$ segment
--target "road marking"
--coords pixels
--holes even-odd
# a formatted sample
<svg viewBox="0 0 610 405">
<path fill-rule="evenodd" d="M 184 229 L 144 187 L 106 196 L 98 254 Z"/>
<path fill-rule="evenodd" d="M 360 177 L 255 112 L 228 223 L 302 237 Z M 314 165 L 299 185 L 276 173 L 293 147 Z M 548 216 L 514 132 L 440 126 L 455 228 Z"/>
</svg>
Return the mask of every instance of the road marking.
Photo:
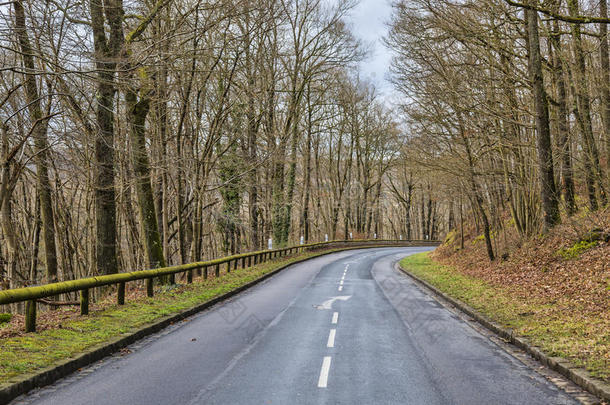
<svg viewBox="0 0 610 405">
<path fill-rule="evenodd" d="M 341 280 L 340 281 L 340 285 L 343 285 L 344 281 L 343 279 Z"/>
<path fill-rule="evenodd" d="M 338 312 L 334 312 L 333 315 L 332 320 L 332 324 L 337 324 L 338 320 Z"/>
<path fill-rule="evenodd" d="M 336 329 L 331 329 L 329 335 L 327 343 L 327 347 L 329 348 L 333 348 L 334 346 L 336 331 Z"/>
<path fill-rule="evenodd" d="M 339 286 L 338 289 L 338 291 L 342 291 L 343 290 L 343 286 Z"/>
<path fill-rule="evenodd" d="M 346 279 L 345 278 L 345 274 L 344 274 L 341 279 L 342 280 Z"/>
<path fill-rule="evenodd" d="M 332 297 L 331 299 L 327 300 L 320 305 L 316 305 L 315 307 L 320 310 L 331 309 L 333 304 L 336 300 L 346 301 L 350 299 L 351 295 L 349 296 L 340 296 Z"/>
<path fill-rule="evenodd" d="M 327 386 L 328 378 L 331 362 L 331 356 L 325 356 L 323 360 L 323 363 L 321 369 L 318 383 L 318 387 L 321 388 L 326 388 Z"/>
</svg>

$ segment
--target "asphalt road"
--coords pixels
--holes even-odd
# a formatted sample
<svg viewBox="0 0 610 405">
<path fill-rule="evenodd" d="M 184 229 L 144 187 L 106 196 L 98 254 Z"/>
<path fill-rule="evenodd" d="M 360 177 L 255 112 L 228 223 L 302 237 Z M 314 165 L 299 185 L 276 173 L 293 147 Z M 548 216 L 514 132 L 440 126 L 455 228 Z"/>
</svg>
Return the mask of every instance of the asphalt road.
<svg viewBox="0 0 610 405">
<path fill-rule="evenodd" d="M 435 301 L 393 267 L 398 258 L 429 248 L 379 248 L 336 253 L 295 265 L 242 294 L 130 347 L 130 352 L 115 355 L 52 385 L 14 401 L 21 404 L 112 404 L 427 404 L 577 404 L 572 398 Z"/>
</svg>

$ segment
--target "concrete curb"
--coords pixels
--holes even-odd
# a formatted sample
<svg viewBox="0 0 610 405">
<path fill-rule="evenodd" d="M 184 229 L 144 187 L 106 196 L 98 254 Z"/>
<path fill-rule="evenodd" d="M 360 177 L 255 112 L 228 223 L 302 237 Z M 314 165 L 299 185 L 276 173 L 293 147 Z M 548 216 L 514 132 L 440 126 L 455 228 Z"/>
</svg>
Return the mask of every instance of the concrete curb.
<svg viewBox="0 0 610 405">
<path fill-rule="evenodd" d="M 334 253 L 349 250 L 368 248 L 399 247 L 408 247 L 407 243 L 403 245 L 364 245 L 345 248 L 338 247 L 306 258 L 300 259 L 282 266 L 244 285 L 189 309 L 162 318 L 133 332 L 123 334 L 109 341 L 93 347 L 77 356 L 67 359 L 41 370 L 33 373 L 20 376 L 7 383 L 0 385 L 0 405 L 6 404 L 17 397 L 26 393 L 35 388 L 40 388 L 50 384 L 78 370 L 106 357 L 135 342 L 154 333 L 158 332 L 174 323 L 196 314 L 232 297 L 254 286 L 285 269 L 293 265 L 315 258 Z M 417 246 L 415 243 L 409 246 Z"/>
<path fill-rule="evenodd" d="M 399 264 L 397 264 L 398 269 L 408 276 L 417 284 L 422 287 L 431 291 L 438 296 L 472 318 L 485 327 L 506 341 L 511 343 L 551 369 L 556 371 L 576 384 L 589 392 L 605 401 L 610 401 L 610 384 L 592 377 L 589 374 L 584 368 L 576 366 L 565 359 L 560 357 L 551 357 L 542 352 L 541 349 L 530 344 L 527 339 L 515 335 L 514 331 L 503 327 L 492 321 L 466 304 L 449 296 L 426 281 L 411 273 Z"/>
</svg>

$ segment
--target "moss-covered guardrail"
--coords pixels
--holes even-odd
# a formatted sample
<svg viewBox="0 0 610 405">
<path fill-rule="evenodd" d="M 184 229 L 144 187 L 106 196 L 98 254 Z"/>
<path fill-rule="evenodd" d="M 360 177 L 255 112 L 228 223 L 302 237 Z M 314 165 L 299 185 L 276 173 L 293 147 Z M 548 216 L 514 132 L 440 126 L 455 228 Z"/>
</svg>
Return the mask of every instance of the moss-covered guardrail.
<svg viewBox="0 0 610 405">
<path fill-rule="evenodd" d="M 22 302 L 26 302 L 25 332 L 36 332 L 36 306 L 37 300 L 71 292 L 80 292 L 80 307 L 82 315 L 87 315 L 89 310 L 89 289 L 112 285 L 118 285 L 117 304 L 122 306 L 125 302 L 125 287 L 127 282 L 139 280 L 146 280 L 146 290 L 149 297 L 154 296 L 153 283 L 155 278 L 174 275 L 180 273 L 186 273 L 187 283 L 192 283 L 194 270 L 200 270 L 203 277 L 207 279 L 209 271 L 213 270 L 216 278 L 220 276 L 221 266 L 226 266 L 226 273 L 239 268 L 245 268 L 274 259 L 306 251 L 343 246 L 357 247 L 362 246 L 381 245 L 385 246 L 392 245 L 400 246 L 429 245 L 434 246 L 440 243 L 436 241 L 423 241 L 383 240 L 376 239 L 372 240 L 340 240 L 307 244 L 277 249 L 245 253 L 202 262 L 198 262 L 175 266 L 139 271 L 98 276 L 48 284 L 0 291 L 0 305 Z"/>
</svg>

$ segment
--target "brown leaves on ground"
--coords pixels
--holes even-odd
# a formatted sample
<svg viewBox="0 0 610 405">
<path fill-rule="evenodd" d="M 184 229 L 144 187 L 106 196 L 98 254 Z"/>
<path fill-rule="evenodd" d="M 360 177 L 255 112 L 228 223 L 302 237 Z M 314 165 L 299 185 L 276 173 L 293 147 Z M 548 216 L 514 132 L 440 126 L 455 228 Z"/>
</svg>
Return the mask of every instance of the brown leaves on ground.
<svg viewBox="0 0 610 405">
<path fill-rule="evenodd" d="M 465 242 L 465 249 L 457 252 L 452 246 L 445 246 L 437 250 L 435 257 L 443 263 L 455 266 L 460 272 L 483 280 L 493 285 L 508 289 L 517 297 L 541 299 L 545 302 L 562 306 L 567 310 L 575 304 L 581 310 L 609 319 L 610 315 L 610 243 L 600 240 L 596 246 L 583 252 L 579 257 L 572 259 L 564 259 L 557 251 L 572 247 L 584 233 L 582 227 L 583 222 L 600 227 L 606 232 L 610 232 L 610 213 L 602 213 L 577 222 L 573 220 L 556 228 L 546 237 L 521 241 L 512 230 L 507 230 L 508 235 L 504 239 L 503 232 L 499 233 L 495 242 L 497 255 L 508 254 L 508 260 L 498 259 L 491 263 L 486 256 L 484 241 Z"/>
</svg>

